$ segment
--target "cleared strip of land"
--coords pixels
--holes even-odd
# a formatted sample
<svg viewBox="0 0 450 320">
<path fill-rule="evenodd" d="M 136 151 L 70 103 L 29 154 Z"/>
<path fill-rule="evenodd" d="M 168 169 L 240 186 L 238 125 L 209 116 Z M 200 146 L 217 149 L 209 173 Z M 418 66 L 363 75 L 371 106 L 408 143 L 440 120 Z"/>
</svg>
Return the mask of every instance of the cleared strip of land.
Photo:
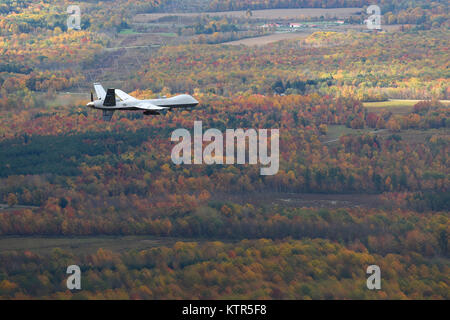
<svg viewBox="0 0 450 320">
<path fill-rule="evenodd" d="M 364 106 L 367 107 L 386 107 L 407 106 L 412 106 L 419 102 L 424 100 L 403 99 L 390 99 L 386 101 L 368 102 L 364 102 Z M 450 104 L 450 100 L 440 100 L 441 103 L 446 104 Z"/>
<path fill-rule="evenodd" d="M 143 236 L 82 236 L 66 237 L 60 236 L 56 237 L 40 236 L 4 236 L 0 238 L 0 252 L 17 251 L 28 251 L 36 253 L 48 253 L 57 248 L 69 251 L 75 254 L 82 253 L 93 253 L 101 248 L 117 252 L 133 250 L 143 250 L 155 247 L 168 246 L 172 246 L 177 242 L 199 242 L 216 241 L 213 239 L 208 240 L 192 238 L 193 239 L 165 237 Z M 217 240 L 224 242 L 231 242 L 228 240 Z"/>
<path fill-rule="evenodd" d="M 248 38 L 238 40 L 229 42 L 221 43 L 227 45 L 240 45 L 253 46 L 264 45 L 275 42 L 283 40 L 294 39 L 300 39 L 305 38 L 312 33 L 310 32 L 291 32 L 287 33 L 277 33 L 265 36 Z"/>
<path fill-rule="evenodd" d="M 6 204 L 0 204 L 0 212 L 7 211 L 12 211 L 16 210 L 29 209 L 34 210 L 32 209 L 37 209 L 40 207 L 34 206 L 22 205 L 18 205 L 10 206 Z"/>
</svg>

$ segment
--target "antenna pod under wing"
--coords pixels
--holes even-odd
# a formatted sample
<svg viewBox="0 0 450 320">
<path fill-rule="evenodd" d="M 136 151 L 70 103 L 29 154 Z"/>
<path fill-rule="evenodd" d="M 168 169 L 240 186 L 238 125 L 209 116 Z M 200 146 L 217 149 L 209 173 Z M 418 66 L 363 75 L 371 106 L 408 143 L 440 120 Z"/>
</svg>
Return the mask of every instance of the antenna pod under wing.
<svg viewBox="0 0 450 320">
<path fill-rule="evenodd" d="M 114 113 L 114 110 L 103 110 L 103 120 L 106 121 L 111 121 L 112 118 Z"/>
</svg>

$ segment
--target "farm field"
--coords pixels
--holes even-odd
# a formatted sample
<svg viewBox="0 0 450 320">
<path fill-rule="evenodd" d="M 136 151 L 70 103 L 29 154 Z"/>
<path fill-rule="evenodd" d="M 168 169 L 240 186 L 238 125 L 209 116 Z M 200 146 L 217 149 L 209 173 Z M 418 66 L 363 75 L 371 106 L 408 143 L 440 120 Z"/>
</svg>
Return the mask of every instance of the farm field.
<svg viewBox="0 0 450 320">
<path fill-rule="evenodd" d="M 133 17 L 133 23 L 136 28 L 155 28 L 155 30 L 179 31 L 196 24 L 200 20 L 214 21 L 218 19 L 227 19 L 231 21 L 239 22 L 238 27 L 241 30 L 234 35 L 238 40 L 227 41 L 226 38 L 224 40 L 215 42 L 233 45 L 262 45 L 286 39 L 296 38 L 296 36 L 280 29 L 271 31 L 265 30 L 263 34 L 259 34 L 253 37 L 246 35 L 244 30 L 261 33 L 261 23 L 265 22 L 270 23 L 282 21 L 286 22 L 301 21 L 307 19 L 324 17 L 325 21 L 333 21 L 333 19 L 344 19 L 361 12 L 360 8 L 313 9 L 308 8 L 303 9 L 274 9 L 258 10 L 252 11 L 252 17 L 246 17 L 246 11 L 209 12 L 189 13 L 170 13 L 138 14 Z M 312 22 L 313 28 L 308 25 L 305 25 L 306 30 L 297 31 L 301 34 L 309 34 L 315 31 L 322 30 L 330 30 L 343 32 L 349 29 L 353 29 L 361 31 L 364 27 L 353 25 L 327 27 L 321 26 L 322 22 L 318 22 L 316 27 Z M 157 33 L 139 34 L 131 29 L 125 29 L 120 35 L 136 36 L 129 38 L 142 43 L 146 37 L 150 39 L 149 35 Z M 188 41 L 195 41 L 196 37 L 191 35 L 187 37 L 184 35 L 171 39 L 166 39 L 172 43 L 182 43 Z"/>
<path fill-rule="evenodd" d="M 414 105 L 418 103 L 421 100 L 395 99 L 389 99 L 388 101 L 372 102 L 363 102 L 364 107 L 366 107 L 368 111 L 373 112 L 381 112 L 385 110 L 389 110 L 395 114 L 408 114 L 412 110 Z M 440 100 L 440 102 L 446 105 L 450 105 L 450 100 Z"/>
<path fill-rule="evenodd" d="M 362 8 L 339 8 L 327 9 L 305 8 L 301 8 L 297 9 L 276 9 L 256 10 L 252 10 L 252 16 L 248 19 L 255 20 L 265 20 L 288 19 L 301 19 L 305 17 L 318 17 L 323 16 L 330 17 L 335 17 L 338 19 L 342 19 L 361 12 Z M 163 13 L 137 14 L 134 18 L 134 22 L 151 22 L 162 18 L 174 16 L 187 17 L 197 17 L 201 16 L 220 17 L 243 18 L 247 18 L 246 11 L 226 11 L 224 12 L 212 12 L 190 13 Z"/>
</svg>

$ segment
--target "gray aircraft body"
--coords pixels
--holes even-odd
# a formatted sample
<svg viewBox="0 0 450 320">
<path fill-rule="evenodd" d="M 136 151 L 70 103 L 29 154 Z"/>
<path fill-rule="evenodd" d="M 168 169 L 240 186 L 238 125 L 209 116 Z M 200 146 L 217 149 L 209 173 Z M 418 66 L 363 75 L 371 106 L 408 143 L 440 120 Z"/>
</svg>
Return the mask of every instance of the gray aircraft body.
<svg viewBox="0 0 450 320">
<path fill-rule="evenodd" d="M 88 107 L 101 110 L 103 111 L 103 119 L 107 121 L 111 120 L 113 115 L 116 110 L 143 110 L 145 115 L 159 115 L 160 111 L 167 110 L 174 108 L 187 108 L 196 106 L 199 102 L 190 95 L 184 94 L 168 98 L 150 99 L 143 100 L 137 99 L 118 89 L 107 89 L 106 92 L 100 83 L 94 83 L 94 88 L 98 99 L 94 100 L 93 94 L 91 91 L 91 101 L 87 105 Z"/>
</svg>

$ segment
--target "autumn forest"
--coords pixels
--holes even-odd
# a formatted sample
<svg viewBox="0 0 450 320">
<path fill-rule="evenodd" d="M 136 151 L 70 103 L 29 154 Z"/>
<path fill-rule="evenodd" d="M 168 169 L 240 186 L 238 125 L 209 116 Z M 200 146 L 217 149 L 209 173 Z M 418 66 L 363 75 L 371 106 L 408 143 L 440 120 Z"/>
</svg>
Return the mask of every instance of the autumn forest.
<svg viewBox="0 0 450 320">
<path fill-rule="evenodd" d="M 171 0 L 155 1 L 127 0 L 105 1 L 101 7 L 94 1 L 2 0 L 0 10 L 0 299 L 449 299 L 450 168 L 449 5 L 441 1 L 379 1 L 382 14 L 382 30 L 368 30 L 364 24 L 369 1 L 357 0 L 303 1 Z M 194 121 L 202 121 L 204 128 L 279 129 L 279 173 L 260 176 L 260 165 L 177 165 L 171 161 L 171 133 L 179 127 L 193 131 Z M 146 99 L 188 93 L 201 103 L 193 109 L 168 111 L 153 117 L 137 112 L 116 112 L 111 122 L 103 121 L 99 111 L 86 108 L 93 82 L 99 81 L 107 88 L 120 88 L 137 98 Z M 292 20 L 269 16 L 273 10 L 296 8 L 327 10 L 298 18 L 302 31 L 283 30 Z M 368 265 L 378 265 L 382 271 L 382 289 L 370 291 L 366 286 Z M 82 274 L 82 290 L 68 290 L 66 267 L 79 264 Z M 67 28 L 68 5 L 81 6 L 81 30 Z M 248 44 L 283 32 L 295 36 L 268 43 Z M 357 14 L 349 11 L 335 27 L 335 8 L 359 8 Z M 242 11 L 242 15 L 229 15 L 222 12 Z M 191 15 L 204 11 L 199 19 Z"/>
</svg>

